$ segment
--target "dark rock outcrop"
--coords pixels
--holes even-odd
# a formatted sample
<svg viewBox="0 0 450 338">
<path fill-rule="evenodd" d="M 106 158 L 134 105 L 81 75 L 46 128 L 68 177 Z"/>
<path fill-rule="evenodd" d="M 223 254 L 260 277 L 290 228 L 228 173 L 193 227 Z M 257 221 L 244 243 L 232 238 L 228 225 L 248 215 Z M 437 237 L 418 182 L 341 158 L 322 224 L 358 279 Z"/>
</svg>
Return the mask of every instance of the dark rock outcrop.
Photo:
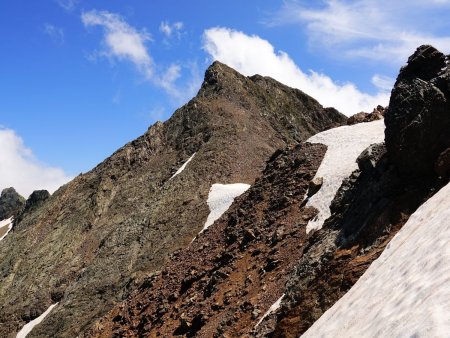
<svg viewBox="0 0 450 338">
<path fill-rule="evenodd" d="M 428 176 L 434 174 L 434 166 L 439 155 L 450 146 L 450 69 L 447 65 L 448 61 L 444 55 L 431 46 L 421 46 L 408 60 L 408 64 L 401 70 L 392 93 L 388 110 L 385 115 L 386 133 L 386 145 L 389 155 L 401 174 L 410 179 L 417 179 L 422 176 Z"/>
<path fill-rule="evenodd" d="M 50 193 L 46 190 L 35 190 L 26 201 L 24 212 L 25 213 L 30 212 L 38 208 L 49 198 L 50 198 Z"/>
<path fill-rule="evenodd" d="M 80 175 L 57 191 L 37 207 L 28 208 L 19 221 L 14 232 L 0 247 L 0 336 L 7 336 L 15 332 L 27 321 L 43 312 L 51 304 L 60 301 L 44 322 L 31 331 L 30 336 L 47 336 L 70 337 L 78 336 L 118 302 L 124 299 L 151 274 L 162 269 L 170 254 L 188 245 L 201 229 L 209 212 L 206 202 L 212 183 L 253 183 L 263 170 L 266 162 L 276 149 L 300 142 L 321 130 L 345 123 L 345 117 L 335 110 L 323 108 L 318 102 L 298 90 L 290 88 L 266 77 L 245 77 L 223 64 L 216 62 L 206 72 L 205 81 L 196 97 L 175 112 L 168 121 L 154 125 L 142 136 L 124 146 L 90 172 Z M 180 328 L 180 332 L 200 324 L 203 316 L 188 319 Z M 193 153 L 197 154 L 182 173 L 171 180 L 172 175 Z M 249 232 L 245 237 L 249 242 L 254 236 Z"/>
<path fill-rule="evenodd" d="M 14 188 L 6 188 L 2 190 L 0 197 L 0 220 L 8 219 L 8 218 L 12 217 L 16 218 L 19 213 L 21 212 L 25 205 L 25 199 L 21 195 L 16 192 Z"/>
</svg>

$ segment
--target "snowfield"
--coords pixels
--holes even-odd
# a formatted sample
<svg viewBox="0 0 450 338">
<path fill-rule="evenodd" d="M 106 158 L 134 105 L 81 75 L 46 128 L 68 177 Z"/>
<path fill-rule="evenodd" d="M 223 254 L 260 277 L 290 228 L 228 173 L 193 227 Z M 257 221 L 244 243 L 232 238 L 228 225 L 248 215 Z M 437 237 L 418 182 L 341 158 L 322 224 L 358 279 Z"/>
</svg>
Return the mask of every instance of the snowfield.
<svg viewBox="0 0 450 338">
<path fill-rule="evenodd" d="M 381 255 L 369 268 L 353 287 L 306 332 L 302 337 L 450 337 L 450 182 L 417 210 L 392 240 Z"/>
<path fill-rule="evenodd" d="M 255 326 L 256 329 L 264 319 L 271 314 L 275 312 L 280 308 L 282 299 L 284 298 L 285 294 L 283 293 L 277 301 L 269 307 L 269 308 L 259 320 Z"/>
<path fill-rule="evenodd" d="M 356 161 L 357 157 L 370 145 L 376 143 L 380 143 L 384 141 L 384 119 L 376 121 L 356 124 L 355 125 L 338 127 L 322 132 L 311 137 L 305 142 L 323 144 L 327 146 L 327 150 L 323 160 L 314 177 L 323 177 L 323 184 L 319 191 L 309 199 L 306 206 L 312 206 L 319 210 L 318 216 L 308 222 L 306 229 L 307 233 L 322 228 L 324 221 L 331 215 L 330 210 L 330 205 L 344 179 L 350 176 L 351 173 L 358 168 Z"/>
<path fill-rule="evenodd" d="M 13 217 L 10 218 L 2 221 L 0 221 L 0 229 L 7 226 L 8 228 L 4 234 L 0 237 L 0 241 L 4 239 L 8 234 L 11 230 L 13 225 Z"/>
<path fill-rule="evenodd" d="M 196 153 L 194 153 L 178 170 L 171 176 L 169 180 L 173 179 L 175 177 L 181 173 L 186 167 L 188 163 L 192 160 Z"/>
<path fill-rule="evenodd" d="M 54 304 L 52 304 L 45 312 L 38 317 L 31 321 L 25 325 L 23 327 L 18 333 L 15 338 L 24 338 L 31 332 L 33 328 L 44 320 L 44 319 L 52 310 L 58 303 Z"/>
<path fill-rule="evenodd" d="M 232 204 L 235 198 L 239 196 L 249 189 L 251 185 L 240 183 L 235 183 L 233 184 L 213 184 L 210 189 L 207 202 L 210 212 L 205 223 L 203 228 L 201 232 L 205 230 L 224 214 L 229 208 Z"/>
</svg>

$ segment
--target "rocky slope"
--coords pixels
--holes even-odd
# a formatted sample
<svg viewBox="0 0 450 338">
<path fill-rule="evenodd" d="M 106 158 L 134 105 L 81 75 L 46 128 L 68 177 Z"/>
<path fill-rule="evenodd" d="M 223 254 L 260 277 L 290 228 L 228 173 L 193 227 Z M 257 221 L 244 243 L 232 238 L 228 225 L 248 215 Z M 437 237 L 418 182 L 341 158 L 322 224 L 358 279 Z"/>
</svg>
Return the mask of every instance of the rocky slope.
<svg viewBox="0 0 450 338">
<path fill-rule="evenodd" d="M 450 79 L 449 58 L 430 46 L 422 46 L 409 58 L 407 66 L 402 68 L 392 93 L 389 107 L 385 113 L 385 143 L 371 144 L 357 159 L 358 168 L 342 183 L 330 206 L 331 215 L 319 230 L 306 233 L 308 223 L 315 220 L 318 210 L 307 206 L 305 195 L 313 197 L 322 187 L 321 177 L 314 177 L 327 150 L 323 145 L 306 143 L 273 155 L 262 175 L 246 193 L 236 200 L 231 209 L 187 248 L 176 253 L 161 272 L 148 277 L 129 298 L 91 328 L 89 335 L 101 337 L 118 336 L 144 336 L 227 337 L 244 336 L 297 337 L 307 330 L 319 317 L 350 289 L 379 255 L 416 209 L 448 182 L 450 123 Z"/>
<path fill-rule="evenodd" d="M 142 136 L 126 145 L 88 173 L 80 175 L 50 196 L 44 192 L 32 193 L 12 232 L 0 244 L 0 337 L 13 336 L 25 323 L 39 316 L 52 304 L 59 303 L 38 327 L 33 329 L 29 336 L 47 336 L 70 337 L 76 336 L 91 327 L 95 319 L 101 317 L 116 303 L 124 299 L 137 287 L 148 282 L 148 276 L 162 268 L 170 253 L 187 246 L 202 228 L 209 212 L 206 202 L 211 185 L 215 183 L 253 183 L 264 168 L 267 160 L 276 149 L 297 143 L 322 130 L 345 123 L 345 117 L 332 108 L 324 109 L 319 103 L 298 90 L 291 89 L 269 78 L 258 76 L 247 78 L 217 61 L 206 72 L 204 82 L 197 96 L 179 110 L 166 123 L 156 123 Z M 193 157 L 184 171 L 172 177 L 187 159 Z M 301 156 L 303 162 L 311 156 L 306 153 Z M 298 193 L 303 193 L 303 187 L 299 187 Z"/>
<path fill-rule="evenodd" d="M 260 179 L 243 195 L 239 198 L 222 218 L 191 243 L 188 248 L 176 253 L 162 271 L 148 279 L 143 283 L 132 299 L 110 313 L 107 319 L 96 324 L 93 334 L 105 337 L 114 336 L 158 336 L 168 337 L 176 335 L 210 337 L 228 336 L 232 337 L 251 332 L 256 322 L 270 306 L 282 294 L 288 272 L 292 270 L 294 264 L 301 256 L 301 246 L 306 236 L 304 229 L 308 220 L 315 215 L 315 210 L 301 213 L 301 205 L 310 183 L 326 151 L 326 146 L 305 144 L 273 155 Z"/>
</svg>

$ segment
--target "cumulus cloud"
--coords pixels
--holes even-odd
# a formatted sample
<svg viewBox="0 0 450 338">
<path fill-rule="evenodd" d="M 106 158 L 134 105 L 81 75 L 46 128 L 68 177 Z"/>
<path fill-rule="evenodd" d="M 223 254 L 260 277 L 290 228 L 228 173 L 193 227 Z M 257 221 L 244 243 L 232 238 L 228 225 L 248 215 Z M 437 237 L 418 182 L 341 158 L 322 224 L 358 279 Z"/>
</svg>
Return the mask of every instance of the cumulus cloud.
<svg viewBox="0 0 450 338">
<path fill-rule="evenodd" d="M 396 80 L 392 78 L 387 76 L 376 74 L 372 77 L 372 84 L 377 87 L 380 91 L 383 91 L 390 92 L 394 85 L 395 81 Z"/>
<path fill-rule="evenodd" d="M 431 44 L 444 51 L 450 51 L 450 38 L 447 32 L 450 27 L 447 18 L 450 13 L 450 0 L 412 0 L 407 2 L 397 1 L 357 0 L 327 0 L 312 4 L 306 2 L 286 1 L 281 9 L 270 22 L 274 24 L 299 23 L 306 28 L 307 33 L 310 43 L 314 46 L 323 46 L 333 50 L 333 55 L 337 56 L 365 58 L 389 63 L 397 66 L 404 63 L 407 58 L 420 44 Z M 430 22 L 430 17 L 435 17 L 436 21 Z"/>
<path fill-rule="evenodd" d="M 64 43 L 64 31 L 62 28 L 58 27 L 55 26 L 48 23 L 47 22 L 44 26 L 44 32 L 56 43 L 60 44 Z"/>
<path fill-rule="evenodd" d="M 255 35 L 250 36 L 238 31 L 226 28 L 216 28 L 207 29 L 204 33 L 204 49 L 213 59 L 218 60 L 234 68 L 243 74 L 248 76 L 258 74 L 271 77 L 287 85 L 301 90 L 315 98 L 323 105 L 336 108 L 346 115 L 350 115 L 362 111 L 371 111 L 377 104 L 387 105 L 389 98 L 389 94 L 383 91 L 375 95 L 370 95 L 359 91 L 355 85 L 351 83 L 338 84 L 326 75 L 313 71 L 305 72 L 297 66 L 291 58 L 284 52 L 275 50 L 269 42 Z"/>
<path fill-rule="evenodd" d="M 181 36 L 182 30 L 184 26 L 183 22 L 178 21 L 171 24 L 171 23 L 167 21 L 162 21 L 159 28 L 162 33 L 167 37 L 165 38 L 172 38 L 170 37 L 175 36 L 178 38 L 182 37 Z"/>
<path fill-rule="evenodd" d="M 63 184 L 67 183 L 71 178 L 62 169 L 48 166 L 38 161 L 35 157 L 30 149 L 25 146 L 23 141 L 13 130 L 2 128 L 0 131 L 0 147 L 1 151 L 0 174 L 0 190 L 13 186 L 23 197 L 28 197 L 34 190 L 45 189 L 52 193 Z"/>
<path fill-rule="evenodd" d="M 146 41 L 150 40 L 150 36 L 145 30 L 139 31 L 124 21 L 119 15 L 105 11 L 99 11 L 93 10 L 91 11 L 82 13 L 82 21 L 85 26 L 101 26 L 104 30 L 104 37 L 103 42 L 104 48 L 101 54 L 111 57 L 132 62 L 147 78 L 151 78 L 153 74 L 153 61 L 149 54 L 145 45 Z"/>
</svg>

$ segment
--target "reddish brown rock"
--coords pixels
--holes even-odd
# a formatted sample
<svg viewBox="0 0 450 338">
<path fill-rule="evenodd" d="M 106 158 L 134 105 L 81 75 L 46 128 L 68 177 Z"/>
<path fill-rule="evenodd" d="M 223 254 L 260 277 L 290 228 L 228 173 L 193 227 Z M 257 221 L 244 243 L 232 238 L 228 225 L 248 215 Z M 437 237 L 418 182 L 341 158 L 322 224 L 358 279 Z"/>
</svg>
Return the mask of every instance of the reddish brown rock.
<svg viewBox="0 0 450 338">
<path fill-rule="evenodd" d="M 107 337 L 116 335 L 127 336 L 158 336 L 167 337 L 178 335 L 189 337 L 236 337 L 251 334 L 257 322 L 268 309 L 282 294 L 288 275 L 301 255 L 301 247 L 308 237 L 305 231 L 306 223 L 318 212 L 312 208 L 302 209 L 303 198 L 325 152 L 326 146 L 305 144 L 274 155 L 262 175 L 245 194 L 238 198 L 230 209 L 221 219 L 202 234 L 185 250 L 180 251 L 165 267 L 160 276 L 150 282 L 94 326 L 91 332 L 92 336 Z"/>
</svg>

